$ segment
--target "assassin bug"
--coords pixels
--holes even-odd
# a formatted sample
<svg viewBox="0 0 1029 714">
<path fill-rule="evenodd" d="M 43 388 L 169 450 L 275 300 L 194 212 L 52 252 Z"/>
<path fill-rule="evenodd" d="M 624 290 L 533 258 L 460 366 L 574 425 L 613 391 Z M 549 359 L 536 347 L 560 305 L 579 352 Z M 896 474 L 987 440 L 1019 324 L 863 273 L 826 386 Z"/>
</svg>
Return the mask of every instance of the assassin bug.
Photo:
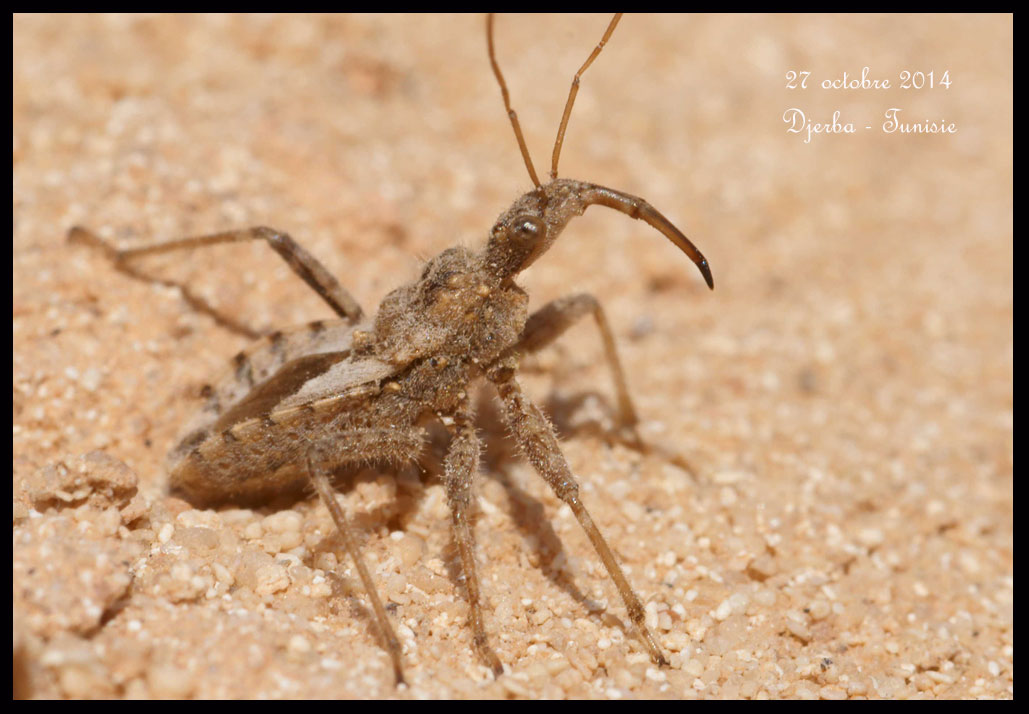
<svg viewBox="0 0 1029 714">
<path fill-rule="evenodd" d="M 635 431 L 637 420 L 606 314 L 592 294 L 578 294 L 555 300 L 529 315 L 527 295 L 514 279 L 550 247 L 571 219 L 595 204 L 612 208 L 653 226 L 695 262 L 709 287 L 714 286 L 706 258 L 673 224 L 643 199 L 596 184 L 557 177 L 558 160 L 581 76 L 605 47 L 621 17 L 619 12 L 573 80 L 554 146 L 549 183 L 539 182 L 494 52 L 492 15 L 487 16 L 487 52 L 524 161 L 534 185 L 497 219 L 481 252 L 453 246 L 427 262 L 419 278 L 387 294 L 372 319 L 323 265 L 284 232 L 264 227 L 187 238 L 129 250 L 115 250 L 85 228 L 71 228 L 68 240 L 100 247 L 120 270 L 139 276 L 131 263 L 143 256 L 234 242 L 265 240 L 339 317 L 269 334 L 235 357 L 227 375 L 202 389 L 203 406 L 169 456 L 170 489 L 198 505 L 259 501 L 312 484 L 331 514 L 369 598 L 398 683 L 403 681 L 401 648 L 331 483 L 338 470 L 370 462 L 398 464 L 415 460 L 426 446 L 426 424 L 441 420 L 452 437 L 443 462 L 443 480 L 467 591 L 474 647 L 482 661 L 498 676 L 504 669 L 489 642 L 483 616 L 470 515 L 481 446 L 474 425 L 472 383 L 483 378 L 494 386 L 510 433 L 532 465 L 577 518 L 618 589 L 641 640 L 656 664 L 668 664 L 644 620 L 644 608 L 579 497 L 579 489 L 547 418 L 523 392 L 516 377 L 520 356 L 546 347 L 580 318 L 592 314 L 600 331 L 616 391 L 620 423 L 636 447 L 643 447 Z"/>
</svg>

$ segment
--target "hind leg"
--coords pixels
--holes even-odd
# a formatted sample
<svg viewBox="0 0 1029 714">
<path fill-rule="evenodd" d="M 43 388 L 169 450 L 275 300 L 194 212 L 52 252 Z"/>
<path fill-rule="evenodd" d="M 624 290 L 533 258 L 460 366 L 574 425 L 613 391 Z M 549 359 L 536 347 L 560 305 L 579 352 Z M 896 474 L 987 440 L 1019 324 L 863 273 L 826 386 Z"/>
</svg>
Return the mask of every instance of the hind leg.
<svg viewBox="0 0 1029 714">
<path fill-rule="evenodd" d="M 76 226 L 70 229 L 67 236 L 69 242 L 80 243 L 101 249 L 110 260 L 121 270 L 134 277 L 145 279 L 149 278 L 132 266 L 132 262 L 142 256 L 185 250 L 220 244 L 264 240 L 285 260 L 292 270 L 308 284 L 337 314 L 353 323 L 357 323 L 363 314 L 359 304 L 324 266 L 286 233 L 267 227 L 259 227 L 184 238 L 132 249 L 122 250 L 115 249 L 94 233 L 84 228 Z"/>
<path fill-rule="evenodd" d="M 306 458 L 308 474 L 320 498 L 327 508 L 337 528 L 344 546 L 358 573 L 373 610 L 379 631 L 391 658 L 396 684 L 404 682 L 401 654 L 402 649 L 362 556 L 358 541 L 342 507 L 337 500 L 331 481 L 333 470 L 348 463 L 359 463 L 371 460 L 388 460 L 396 462 L 414 459 L 422 448 L 424 436 L 420 430 L 401 431 L 396 430 L 371 429 L 348 433 L 351 439 L 324 438 L 308 447 Z"/>
<path fill-rule="evenodd" d="M 360 551 L 360 547 L 342 508 L 335 498 L 335 493 L 330 482 L 330 471 L 309 454 L 308 459 L 308 467 L 310 478 L 321 499 L 330 512 L 344 545 L 358 573 L 371 604 L 379 631 L 391 659 L 396 684 L 404 683 L 401 655 L 401 645 L 390 622 Z"/>
</svg>

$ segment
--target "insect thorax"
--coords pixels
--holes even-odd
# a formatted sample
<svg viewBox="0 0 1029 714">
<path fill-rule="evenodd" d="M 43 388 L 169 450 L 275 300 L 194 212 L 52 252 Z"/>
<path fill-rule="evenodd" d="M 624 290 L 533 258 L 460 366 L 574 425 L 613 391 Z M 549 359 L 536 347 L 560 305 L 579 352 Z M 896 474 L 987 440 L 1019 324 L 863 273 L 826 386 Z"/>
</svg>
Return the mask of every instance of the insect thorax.
<svg viewBox="0 0 1029 714">
<path fill-rule="evenodd" d="M 374 350 L 379 359 L 398 365 L 410 364 L 416 360 L 433 357 L 485 367 L 518 340 L 527 318 L 527 296 L 513 281 L 502 285 L 494 276 L 483 270 L 478 256 L 466 248 L 451 248 L 432 259 L 426 266 L 420 279 L 391 292 L 383 301 L 375 321 Z"/>
</svg>

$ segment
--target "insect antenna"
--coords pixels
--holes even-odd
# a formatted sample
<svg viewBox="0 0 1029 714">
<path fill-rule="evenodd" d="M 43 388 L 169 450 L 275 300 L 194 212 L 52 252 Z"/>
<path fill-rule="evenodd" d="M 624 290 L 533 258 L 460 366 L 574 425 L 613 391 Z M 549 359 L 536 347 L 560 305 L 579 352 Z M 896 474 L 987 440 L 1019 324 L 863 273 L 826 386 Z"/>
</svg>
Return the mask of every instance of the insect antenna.
<svg viewBox="0 0 1029 714">
<path fill-rule="evenodd" d="M 553 151 L 550 175 L 551 180 L 556 180 L 560 153 L 573 104 L 579 88 L 581 77 L 603 49 L 621 18 L 623 13 L 615 13 L 601 40 L 574 76 L 564 110 Z"/>
<path fill-rule="evenodd" d="M 487 35 L 489 58 L 495 75 L 500 86 L 505 107 L 514 130 L 525 165 L 535 186 L 541 189 L 541 184 L 535 171 L 516 113 L 511 107 L 509 93 L 501 71 L 495 57 L 493 34 L 493 25 L 494 13 L 487 13 Z"/>
</svg>

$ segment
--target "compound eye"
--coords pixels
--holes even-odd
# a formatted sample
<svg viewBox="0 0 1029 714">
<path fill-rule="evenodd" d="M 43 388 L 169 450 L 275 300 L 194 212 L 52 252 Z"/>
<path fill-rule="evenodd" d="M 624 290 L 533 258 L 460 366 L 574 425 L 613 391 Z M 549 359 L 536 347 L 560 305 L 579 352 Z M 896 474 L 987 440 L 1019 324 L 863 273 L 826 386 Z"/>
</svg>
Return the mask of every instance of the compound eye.
<svg viewBox="0 0 1029 714">
<path fill-rule="evenodd" d="M 541 219 L 532 215 L 524 215 L 516 218 L 512 225 L 509 236 L 514 240 L 524 244 L 531 243 L 535 243 L 541 240 L 545 234 L 545 226 Z"/>
</svg>

